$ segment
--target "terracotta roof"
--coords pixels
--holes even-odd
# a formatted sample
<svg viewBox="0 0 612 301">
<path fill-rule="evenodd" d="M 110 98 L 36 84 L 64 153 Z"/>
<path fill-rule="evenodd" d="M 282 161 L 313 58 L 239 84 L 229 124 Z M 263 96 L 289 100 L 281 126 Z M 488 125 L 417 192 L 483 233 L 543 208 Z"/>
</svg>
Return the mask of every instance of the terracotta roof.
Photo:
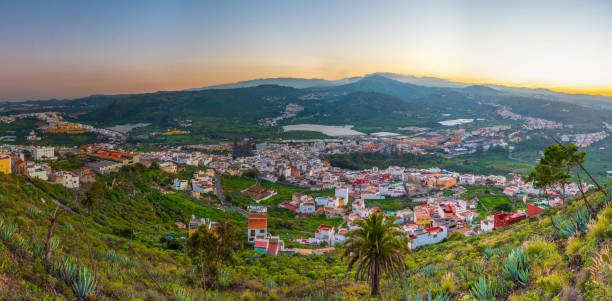
<svg viewBox="0 0 612 301">
<path fill-rule="evenodd" d="M 268 245 L 267 253 L 271 255 L 276 255 L 278 251 L 280 243 L 278 242 L 270 242 Z"/>
<path fill-rule="evenodd" d="M 440 227 L 433 227 L 432 228 L 424 229 L 428 232 L 437 231 L 442 231 L 442 228 Z"/>
<path fill-rule="evenodd" d="M 248 223 L 248 228 L 251 229 L 267 229 L 267 214 L 265 213 L 251 213 L 249 214 Z"/>
<path fill-rule="evenodd" d="M 258 240 L 257 242 L 256 240 L 254 247 L 257 248 L 266 248 L 267 250 L 268 245 L 268 241 L 264 240 Z"/>
<path fill-rule="evenodd" d="M 333 230 L 333 226 L 325 225 L 320 225 L 317 230 L 316 232 L 319 233 L 322 231 L 329 231 Z"/>
</svg>

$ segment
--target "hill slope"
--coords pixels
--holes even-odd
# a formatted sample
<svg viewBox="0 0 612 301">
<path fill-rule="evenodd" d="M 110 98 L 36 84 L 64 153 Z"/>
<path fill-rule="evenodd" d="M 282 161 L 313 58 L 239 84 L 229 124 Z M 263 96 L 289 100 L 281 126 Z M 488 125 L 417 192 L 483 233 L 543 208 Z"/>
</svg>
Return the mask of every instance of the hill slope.
<svg viewBox="0 0 612 301">
<path fill-rule="evenodd" d="M 353 272 L 346 272 L 346 264 L 340 255 L 313 257 L 259 257 L 248 247 L 237 253 L 236 262 L 222 285 L 206 292 L 201 289 L 191 261 L 183 255 L 182 242 L 164 239 L 168 235 L 176 237 L 186 234 L 175 225 L 175 220 L 183 220 L 192 214 L 218 220 L 223 217 L 232 220 L 246 232 L 244 217 L 216 210 L 206 203 L 198 203 L 181 194 L 162 195 L 154 188 L 170 176 L 158 170 L 150 170 L 142 166 L 123 168 L 117 175 L 97 179 L 104 185 L 95 189 L 100 198 L 90 212 L 77 203 L 70 201 L 75 197 L 63 187 L 38 181 L 30 182 L 18 176 L 5 177 L 0 199 L 0 300 L 34 300 L 49 298 L 72 299 L 74 295 L 61 277 L 62 272 L 57 270 L 57 265 L 77 258 L 96 275 L 97 285 L 94 291 L 96 299 L 169 299 L 177 296 L 179 289 L 196 300 L 213 297 L 222 300 L 273 298 L 287 300 L 316 298 L 367 300 L 369 288 L 363 283 L 353 282 Z M 603 209 L 587 231 L 567 239 L 551 223 L 550 215 L 559 215 L 561 220 L 583 209 L 582 201 L 577 201 L 565 208 L 550 211 L 540 218 L 525 221 L 485 235 L 466 237 L 459 234 L 452 235 L 447 241 L 416 250 L 407 259 L 409 270 L 402 279 L 387 279 L 382 282 L 383 300 L 412 299 L 429 293 L 435 296 L 444 295 L 454 299 L 474 300 L 475 288 L 484 285 L 491 291 L 496 299 L 525 300 L 552 300 L 555 296 L 561 300 L 604 300 L 612 291 L 609 256 L 598 262 L 612 238 L 612 208 Z M 508 280 L 503 268 L 513 250 L 522 250 L 530 257 L 527 281 L 523 284 Z M 52 250 L 50 263 L 41 263 L 41 251 L 50 222 L 49 216 L 57 206 L 53 199 L 69 210 L 59 217 L 54 236 L 57 242 Z M 590 198 L 592 204 L 601 204 L 602 197 L 595 192 Z M 282 227 L 283 220 L 274 222 Z"/>
<path fill-rule="evenodd" d="M 305 110 L 298 116 L 313 116 L 305 119 L 298 118 L 295 122 L 298 123 L 311 122 L 338 125 L 355 125 L 363 127 L 369 127 L 373 126 L 394 128 L 399 125 L 409 124 L 419 115 L 429 114 L 430 110 L 389 95 L 371 92 L 354 92 L 336 99 L 328 101 L 322 101 L 317 103 L 305 104 Z"/>
</svg>

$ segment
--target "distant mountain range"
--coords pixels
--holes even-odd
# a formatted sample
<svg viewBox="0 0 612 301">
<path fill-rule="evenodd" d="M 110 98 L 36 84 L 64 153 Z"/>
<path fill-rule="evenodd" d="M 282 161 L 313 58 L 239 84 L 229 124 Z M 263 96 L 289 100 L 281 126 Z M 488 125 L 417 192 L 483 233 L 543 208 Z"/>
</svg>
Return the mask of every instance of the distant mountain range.
<svg viewBox="0 0 612 301">
<path fill-rule="evenodd" d="M 278 125 L 305 123 L 314 123 L 332 125 L 353 125 L 362 132 L 389 131 L 406 126 L 439 127 L 438 121 L 457 118 L 483 118 L 487 120 L 501 119 L 492 103 L 510 107 L 517 114 L 572 124 L 581 129 L 600 130 L 605 122 L 612 123 L 612 98 L 566 94 L 540 89 L 511 88 L 491 85 L 472 85 L 433 78 L 421 78 L 385 73 L 377 73 L 362 77 L 331 81 L 320 79 L 262 79 L 201 89 L 129 95 L 99 95 L 71 100 L 32 101 L 0 104 L 0 114 L 43 111 L 59 111 L 72 114 L 75 120 L 103 127 L 116 124 L 146 122 L 158 128 L 173 128 L 182 120 L 193 120 L 192 132 L 209 137 L 231 137 L 235 136 L 268 137 L 278 134 L 278 127 L 263 128 L 258 125 L 282 117 L 288 104 L 299 104 L 304 109 L 290 117 L 284 117 L 272 123 Z"/>
<path fill-rule="evenodd" d="M 422 77 L 385 72 L 378 72 L 359 77 L 351 77 L 333 81 L 315 78 L 314 79 L 296 78 L 265 78 L 238 82 L 192 89 L 188 89 L 189 91 L 211 89 L 225 89 L 251 87 L 261 85 L 275 85 L 286 86 L 301 89 L 306 88 L 339 86 L 357 82 L 364 78 L 376 76 L 392 79 L 399 82 L 428 87 L 457 88 L 464 88 L 472 86 L 476 86 L 487 87 L 502 92 L 519 96 L 533 97 L 537 98 L 560 101 L 598 108 L 603 108 L 612 109 L 612 97 L 598 95 L 574 94 L 558 92 L 542 88 L 513 87 L 509 86 L 493 84 L 477 84 L 461 82 L 457 82 L 434 77 Z"/>
<path fill-rule="evenodd" d="M 369 78 L 386 78 L 401 83 L 423 87 L 460 89 L 464 88 L 468 91 L 476 92 L 475 89 L 479 89 L 478 93 L 482 96 L 486 93 L 490 96 L 497 95 L 506 95 L 521 96 L 540 99 L 559 101 L 595 108 L 612 109 L 612 97 L 599 95 L 573 94 L 553 91 L 548 89 L 538 88 L 515 87 L 493 84 L 478 84 L 462 82 L 457 82 L 435 77 L 422 77 L 385 72 L 378 72 L 361 76 L 345 78 L 337 80 L 328 80 L 320 78 L 264 78 L 204 87 L 187 89 L 182 91 L 192 91 L 245 88 L 263 85 L 275 85 L 303 89 L 316 89 L 343 86 L 353 84 L 360 85 L 360 81 Z M 143 95 L 155 95 L 161 93 L 171 93 L 165 91 L 150 93 L 111 95 L 94 95 L 78 99 L 81 100 L 95 98 L 93 99 L 111 98 L 115 99 Z M 70 99 L 60 100 L 53 99 L 49 100 L 27 100 L 27 102 L 70 102 Z M 378 89 L 372 89 L 373 92 L 386 93 Z M 354 91 L 365 91 L 357 88 L 353 86 Z M 12 101 L 8 103 L 16 103 L 21 101 Z M 385 89 L 392 89 L 392 87 L 385 87 Z M 406 86 L 400 89 L 407 90 Z M 485 87 L 490 89 L 485 91 Z"/>
<path fill-rule="evenodd" d="M 300 89 L 314 87 L 326 87 L 342 85 L 358 81 L 363 77 L 354 77 L 352 78 L 346 78 L 334 81 L 316 78 L 309 79 L 301 78 L 266 78 L 243 81 L 232 83 L 211 86 L 207 86 L 200 88 L 187 89 L 187 91 L 195 91 L 213 89 L 227 89 L 251 87 L 262 85 L 275 85 L 291 87 Z"/>
</svg>

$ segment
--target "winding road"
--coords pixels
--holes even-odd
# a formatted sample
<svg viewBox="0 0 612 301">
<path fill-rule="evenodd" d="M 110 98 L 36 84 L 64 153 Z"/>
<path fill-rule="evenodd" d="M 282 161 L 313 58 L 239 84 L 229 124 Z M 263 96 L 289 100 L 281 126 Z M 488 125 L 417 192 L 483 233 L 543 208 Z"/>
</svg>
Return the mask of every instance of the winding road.
<svg viewBox="0 0 612 301">
<path fill-rule="evenodd" d="M 243 216 L 248 217 L 248 212 L 245 210 L 241 208 L 235 206 L 224 197 L 224 192 L 222 182 L 222 175 L 216 169 L 215 172 L 215 188 L 216 194 L 222 205 L 227 206 L 231 208 L 236 212 L 243 215 Z"/>
</svg>

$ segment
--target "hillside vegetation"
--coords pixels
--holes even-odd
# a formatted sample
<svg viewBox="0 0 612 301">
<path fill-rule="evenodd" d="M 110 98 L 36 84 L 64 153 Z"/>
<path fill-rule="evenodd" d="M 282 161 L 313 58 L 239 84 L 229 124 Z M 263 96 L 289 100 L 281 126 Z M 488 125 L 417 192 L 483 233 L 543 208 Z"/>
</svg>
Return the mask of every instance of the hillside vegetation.
<svg viewBox="0 0 612 301">
<path fill-rule="evenodd" d="M 186 232 L 177 228 L 176 221 L 186 221 L 192 214 L 218 220 L 229 220 L 245 232 L 246 222 L 243 216 L 214 209 L 214 202 L 196 201 L 180 193 L 163 194 L 156 189 L 170 180 L 170 175 L 139 165 L 125 168 L 115 175 L 102 177 L 82 195 L 74 194 L 61 186 L 39 181 L 30 181 L 18 176 L 5 176 L 0 191 L 0 298 L 6 300 L 74 299 L 83 298 L 106 300 L 147 299 L 202 300 L 213 297 L 217 300 L 281 300 L 285 299 L 312 300 L 364 300 L 370 298 L 367 284 L 353 281 L 354 272 L 347 272 L 345 259 L 337 254 L 315 257 L 286 256 L 274 257 L 256 255 L 249 246 L 244 246 L 236 251 L 234 264 L 224 266 L 215 285 L 204 290 L 191 258 L 185 256 L 184 242 L 176 237 L 186 236 Z M 381 284 L 381 300 L 415 299 L 429 294 L 439 300 L 481 300 L 500 299 L 523 300 L 551 300 L 556 297 L 562 300 L 605 300 L 612 292 L 612 277 L 610 247 L 612 236 L 612 210 L 609 200 L 597 191 L 589 195 L 589 203 L 597 208 L 598 215 L 586 214 L 583 200 L 577 200 L 565 207 L 556 209 L 539 218 L 528 220 L 486 235 L 465 237 L 459 233 L 451 235 L 447 241 L 417 250 L 405 257 L 408 268 L 400 280 L 384 279 Z M 282 222 L 291 218 L 278 215 L 273 220 L 274 228 L 282 229 Z M 47 238 L 52 224 L 56 225 L 47 245 Z"/>
</svg>

